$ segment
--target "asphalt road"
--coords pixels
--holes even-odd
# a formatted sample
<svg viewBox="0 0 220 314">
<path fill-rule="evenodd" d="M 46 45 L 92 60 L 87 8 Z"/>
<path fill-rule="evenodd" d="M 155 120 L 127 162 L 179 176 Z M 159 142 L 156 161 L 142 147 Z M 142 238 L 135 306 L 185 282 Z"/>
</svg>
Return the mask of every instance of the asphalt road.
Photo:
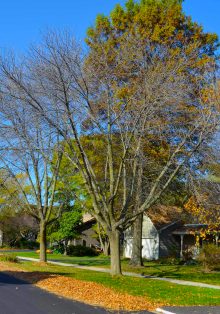
<svg viewBox="0 0 220 314">
<path fill-rule="evenodd" d="M 100 308 L 95 307 L 84 304 L 79 302 L 75 302 L 67 299 L 58 297 L 50 293 L 48 293 L 32 285 L 0 272 L 0 314 L 108 314 L 113 313 Z M 146 311 L 140 313 L 144 314 L 151 314 Z"/>
<path fill-rule="evenodd" d="M 220 314 L 220 306 L 214 306 L 216 307 L 208 306 L 203 306 L 199 307 L 197 306 L 195 307 L 164 307 L 165 310 L 171 312 L 169 313 L 182 314 Z"/>
</svg>

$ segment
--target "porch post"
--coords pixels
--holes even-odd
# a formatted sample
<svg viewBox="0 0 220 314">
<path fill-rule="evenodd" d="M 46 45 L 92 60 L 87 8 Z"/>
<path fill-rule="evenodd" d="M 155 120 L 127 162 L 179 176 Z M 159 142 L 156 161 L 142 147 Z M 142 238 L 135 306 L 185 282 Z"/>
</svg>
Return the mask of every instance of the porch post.
<svg viewBox="0 0 220 314">
<path fill-rule="evenodd" d="M 3 245 L 3 233 L 1 229 L 0 231 L 0 247 L 4 246 Z"/>
<path fill-rule="evenodd" d="M 181 240 L 181 244 L 180 255 L 181 260 L 183 257 L 183 243 L 184 235 L 182 234 L 180 236 Z"/>
<path fill-rule="evenodd" d="M 216 242 L 216 246 L 218 246 L 219 236 L 219 234 L 217 234 L 215 238 Z"/>
</svg>

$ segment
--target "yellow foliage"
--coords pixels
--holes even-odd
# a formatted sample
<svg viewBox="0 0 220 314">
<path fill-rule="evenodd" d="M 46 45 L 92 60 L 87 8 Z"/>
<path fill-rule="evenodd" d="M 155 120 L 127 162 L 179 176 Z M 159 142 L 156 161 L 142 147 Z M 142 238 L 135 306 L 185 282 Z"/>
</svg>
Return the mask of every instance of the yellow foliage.
<svg viewBox="0 0 220 314">
<path fill-rule="evenodd" d="M 207 207 L 200 204 L 198 202 L 195 198 L 196 197 L 191 197 L 185 205 L 185 209 L 194 217 L 195 217 L 199 224 L 207 224 L 207 228 L 200 230 L 200 237 L 204 239 L 210 234 L 217 233 L 219 232 L 220 224 L 220 210 L 219 206 Z M 203 195 L 204 204 L 205 203 L 206 197 L 206 195 Z"/>
</svg>

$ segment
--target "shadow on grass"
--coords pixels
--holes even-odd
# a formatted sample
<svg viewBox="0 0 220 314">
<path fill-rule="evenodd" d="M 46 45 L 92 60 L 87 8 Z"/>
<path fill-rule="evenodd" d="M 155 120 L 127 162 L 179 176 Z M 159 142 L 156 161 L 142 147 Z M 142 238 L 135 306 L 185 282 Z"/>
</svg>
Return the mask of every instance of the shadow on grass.
<svg viewBox="0 0 220 314">
<path fill-rule="evenodd" d="M 156 264 L 152 265 L 145 265 L 145 269 L 142 274 L 146 277 L 167 278 L 182 280 L 201 282 L 220 285 L 220 272 L 212 271 L 214 272 L 206 273 L 201 267 L 195 266 L 191 266 L 160 264 Z"/>
<path fill-rule="evenodd" d="M 164 277 L 169 275 L 173 275 L 177 276 L 180 275 L 176 273 L 179 272 L 181 268 L 181 266 L 177 265 L 171 267 L 167 266 L 168 267 L 170 268 L 168 270 L 166 267 L 166 269 L 162 267 L 154 267 L 160 271 L 159 276 Z"/>
<path fill-rule="evenodd" d="M 182 266 L 180 265 L 148 265 L 150 266 L 145 266 L 146 271 L 143 270 L 142 274 L 147 277 L 147 276 L 158 277 L 165 277 L 179 279 L 182 277 L 180 273 Z M 149 272 L 149 267 L 152 270 L 150 271 Z"/>
</svg>

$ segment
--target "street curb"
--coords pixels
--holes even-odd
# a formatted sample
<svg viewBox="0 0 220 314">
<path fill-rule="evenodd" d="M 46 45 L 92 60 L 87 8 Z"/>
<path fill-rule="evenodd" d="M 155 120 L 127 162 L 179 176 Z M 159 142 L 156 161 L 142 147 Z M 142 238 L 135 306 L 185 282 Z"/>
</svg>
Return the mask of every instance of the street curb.
<svg viewBox="0 0 220 314">
<path fill-rule="evenodd" d="M 156 311 L 157 313 L 168 314 L 175 314 L 177 313 L 170 312 L 160 308 L 157 308 Z"/>
</svg>

